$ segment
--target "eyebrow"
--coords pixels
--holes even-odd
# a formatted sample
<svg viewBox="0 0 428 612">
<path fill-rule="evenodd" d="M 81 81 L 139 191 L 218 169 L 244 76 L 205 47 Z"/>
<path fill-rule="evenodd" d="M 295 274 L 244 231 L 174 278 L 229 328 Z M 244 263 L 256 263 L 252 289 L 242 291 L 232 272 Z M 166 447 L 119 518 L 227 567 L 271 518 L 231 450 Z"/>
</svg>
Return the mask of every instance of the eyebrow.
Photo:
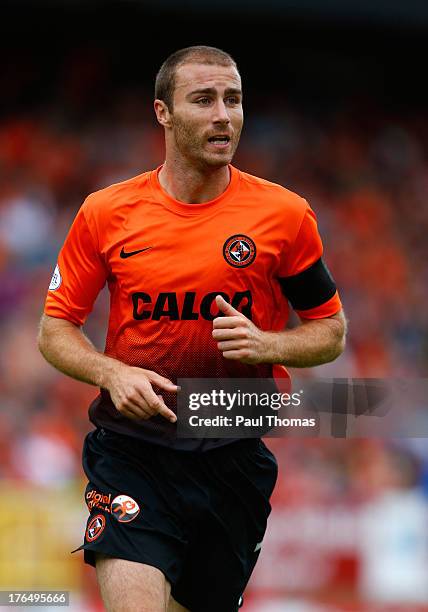
<svg viewBox="0 0 428 612">
<path fill-rule="evenodd" d="M 209 94 L 214 95 L 217 93 L 216 89 L 212 88 L 205 88 L 203 89 L 199 89 L 191 91 L 186 97 L 189 97 L 198 94 Z M 225 95 L 242 95 L 242 93 L 241 89 L 237 88 L 228 88 L 224 91 Z"/>
</svg>

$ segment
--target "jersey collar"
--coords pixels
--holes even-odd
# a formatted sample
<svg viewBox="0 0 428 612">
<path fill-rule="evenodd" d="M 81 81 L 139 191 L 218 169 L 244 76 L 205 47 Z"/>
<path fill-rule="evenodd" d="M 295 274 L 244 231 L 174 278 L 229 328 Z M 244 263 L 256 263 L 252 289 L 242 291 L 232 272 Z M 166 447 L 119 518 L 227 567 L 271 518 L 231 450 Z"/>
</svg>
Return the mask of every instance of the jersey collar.
<svg viewBox="0 0 428 612">
<path fill-rule="evenodd" d="M 240 174 L 239 170 L 229 164 L 230 174 L 230 181 L 225 191 L 214 199 L 203 203 L 186 203 L 178 201 L 166 192 L 160 184 L 158 176 L 162 166 L 161 165 L 150 173 L 150 178 L 151 186 L 155 196 L 156 200 L 161 202 L 165 207 L 176 212 L 187 215 L 197 215 L 221 206 L 225 204 L 230 197 L 234 194 L 238 186 Z"/>
</svg>

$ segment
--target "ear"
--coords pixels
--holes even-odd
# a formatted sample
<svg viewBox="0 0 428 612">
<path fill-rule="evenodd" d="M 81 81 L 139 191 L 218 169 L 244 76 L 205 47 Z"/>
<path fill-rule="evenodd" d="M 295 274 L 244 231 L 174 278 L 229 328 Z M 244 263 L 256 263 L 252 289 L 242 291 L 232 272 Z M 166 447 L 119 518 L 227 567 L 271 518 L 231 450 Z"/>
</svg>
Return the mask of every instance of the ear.
<svg viewBox="0 0 428 612">
<path fill-rule="evenodd" d="M 155 99 L 154 102 L 154 110 L 158 121 L 163 127 L 168 128 L 172 125 L 171 115 L 167 105 L 163 100 Z"/>
</svg>

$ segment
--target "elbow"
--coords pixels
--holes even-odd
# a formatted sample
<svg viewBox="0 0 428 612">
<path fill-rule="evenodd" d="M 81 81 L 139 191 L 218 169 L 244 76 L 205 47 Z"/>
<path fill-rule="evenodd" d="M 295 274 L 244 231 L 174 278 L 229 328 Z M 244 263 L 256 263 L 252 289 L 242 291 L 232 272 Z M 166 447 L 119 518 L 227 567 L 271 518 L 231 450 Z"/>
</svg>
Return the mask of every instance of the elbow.
<svg viewBox="0 0 428 612">
<path fill-rule="evenodd" d="M 324 353 L 315 365 L 321 365 L 335 361 L 344 351 L 346 342 L 345 343 L 345 338 L 340 339 L 342 340 L 337 341 L 336 339 L 329 345 L 328 349 L 326 349 Z"/>
<path fill-rule="evenodd" d="M 333 349 L 333 356 L 331 360 L 332 361 L 336 359 L 344 352 L 346 345 L 346 340 L 345 333 L 335 344 L 334 348 Z"/>
<path fill-rule="evenodd" d="M 37 336 L 37 346 L 39 351 L 42 355 L 45 359 L 46 358 L 45 354 L 46 350 L 46 334 L 42 323 L 40 323 L 40 324 Z"/>
<path fill-rule="evenodd" d="M 345 318 L 342 313 L 339 319 L 336 319 L 333 339 L 332 346 L 332 357 L 330 361 L 337 359 L 344 351 L 346 346 L 347 322 Z"/>
<path fill-rule="evenodd" d="M 43 315 L 40 321 L 38 330 L 37 339 L 37 345 L 38 349 L 44 358 L 48 361 L 49 346 L 51 334 L 49 328 L 49 320 L 46 315 Z"/>
<path fill-rule="evenodd" d="M 345 333 L 343 337 L 341 340 L 339 347 L 339 352 L 338 356 L 342 354 L 344 351 L 346 347 L 346 337 Z"/>
<path fill-rule="evenodd" d="M 330 328 L 330 338 L 327 362 L 335 361 L 344 351 L 346 346 L 347 322 L 342 310 L 341 312 L 327 320 Z"/>
</svg>

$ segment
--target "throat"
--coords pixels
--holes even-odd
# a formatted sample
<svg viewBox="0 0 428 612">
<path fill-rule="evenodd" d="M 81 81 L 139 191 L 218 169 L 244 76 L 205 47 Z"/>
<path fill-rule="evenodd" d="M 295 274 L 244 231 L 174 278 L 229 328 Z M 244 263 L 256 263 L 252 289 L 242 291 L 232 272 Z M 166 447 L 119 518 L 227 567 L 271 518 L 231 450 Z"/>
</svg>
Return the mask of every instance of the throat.
<svg viewBox="0 0 428 612">
<path fill-rule="evenodd" d="M 208 202 L 217 198 L 226 190 L 230 182 L 231 175 L 229 167 L 225 166 L 208 172 L 199 172 L 194 168 L 186 170 L 172 167 L 166 161 L 159 172 L 158 176 L 159 182 L 163 190 L 171 197 L 181 202 L 189 204 L 198 204 Z"/>
</svg>

